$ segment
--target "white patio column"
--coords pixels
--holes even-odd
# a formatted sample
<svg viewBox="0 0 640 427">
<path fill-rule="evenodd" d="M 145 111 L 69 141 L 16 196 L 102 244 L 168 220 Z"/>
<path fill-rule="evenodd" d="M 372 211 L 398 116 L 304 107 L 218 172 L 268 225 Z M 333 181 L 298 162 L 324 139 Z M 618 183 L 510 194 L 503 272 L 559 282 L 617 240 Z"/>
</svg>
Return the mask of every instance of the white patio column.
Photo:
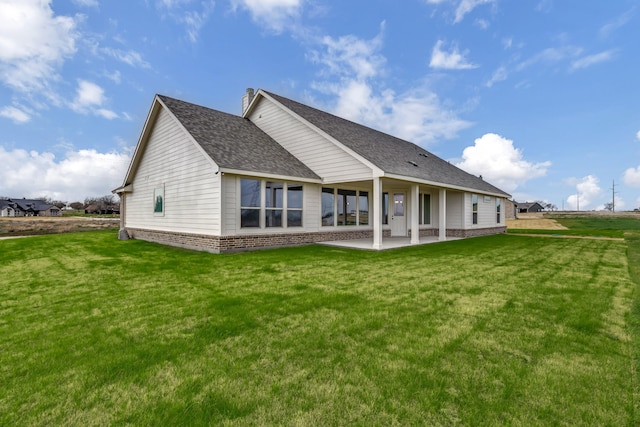
<svg viewBox="0 0 640 427">
<path fill-rule="evenodd" d="M 440 189 L 439 194 L 439 240 L 442 241 L 446 240 L 446 189 Z"/>
<path fill-rule="evenodd" d="M 382 249 L 382 208 L 383 210 L 382 201 L 382 194 L 381 181 L 380 177 L 373 177 L 373 219 L 373 249 L 377 250 Z"/>
<path fill-rule="evenodd" d="M 419 237 L 419 184 L 414 184 L 411 188 L 411 244 L 418 244 L 420 240 Z"/>
</svg>

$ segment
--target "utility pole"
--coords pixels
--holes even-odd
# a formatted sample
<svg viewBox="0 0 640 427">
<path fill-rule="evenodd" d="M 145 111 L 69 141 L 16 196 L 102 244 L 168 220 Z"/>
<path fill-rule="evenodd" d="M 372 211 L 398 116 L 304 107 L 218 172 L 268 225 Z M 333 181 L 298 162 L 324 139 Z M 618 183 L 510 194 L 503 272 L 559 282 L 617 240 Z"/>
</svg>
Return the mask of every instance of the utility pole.
<svg viewBox="0 0 640 427">
<path fill-rule="evenodd" d="M 612 212 L 616 213 L 615 212 L 615 196 L 617 193 L 615 190 L 615 180 L 613 180 L 612 187 Z"/>
</svg>

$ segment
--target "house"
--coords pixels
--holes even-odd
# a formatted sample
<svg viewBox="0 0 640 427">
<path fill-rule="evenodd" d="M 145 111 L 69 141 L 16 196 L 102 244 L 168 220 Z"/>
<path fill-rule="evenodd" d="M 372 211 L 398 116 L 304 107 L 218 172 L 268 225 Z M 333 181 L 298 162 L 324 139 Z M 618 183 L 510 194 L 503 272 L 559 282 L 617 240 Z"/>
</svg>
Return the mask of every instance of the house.
<svg viewBox="0 0 640 427">
<path fill-rule="evenodd" d="M 24 198 L 20 199 L 16 198 L 12 198 L 0 201 L 0 216 L 10 216 L 14 217 L 31 216 L 61 216 L 61 209 L 56 206 L 52 205 L 41 199 L 28 199 Z"/>
<path fill-rule="evenodd" d="M 10 200 L 0 199 L 0 217 L 14 217 L 19 215 L 16 215 L 17 205 L 13 202 Z"/>
<path fill-rule="evenodd" d="M 421 236 L 434 236 L 443 241 L 449 236 L 465 237 L 502 233 L 506 230 L 503 203 L 510 195 L 478 177 L 467 173 L 414 144 L 264 90 L 248 89 L 242 100 L 243 112 L 240 117 L 161 95 L 155 96 L 122 185 L 113 191 L 121 197 L 121 238 L 134 238 L 218 253 L 259 248 L 295 245 L 337 240 L 370 239 L 372 249 L 384 249 L 384 239 L 397 236 L 410 237 L 411 243 L 418 244 Z"/>
<path fill-rule="evenodd" d="M 505 200 L 505 211 L 506 219 L 508 220 L 512 220 L 517 219 L 518 207 L 518 203 L 512 200 Z"/>
<path fill-rule="evenodd" d="M 529 203 L 531 202 L 526 202 L 524 203 L 517 203 L 518 211 L 520 213 L 527 213 L 540 212 L 544 211 L 545 208 L 537 202 Z"/>
</svg>

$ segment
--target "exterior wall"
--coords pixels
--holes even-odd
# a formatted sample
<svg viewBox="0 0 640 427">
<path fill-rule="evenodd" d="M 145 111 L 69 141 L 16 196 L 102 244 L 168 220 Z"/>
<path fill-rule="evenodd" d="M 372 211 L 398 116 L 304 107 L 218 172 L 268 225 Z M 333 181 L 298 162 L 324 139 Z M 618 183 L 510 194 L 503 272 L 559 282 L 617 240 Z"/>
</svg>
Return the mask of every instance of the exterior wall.
<svg viewBox="0 0 640 427">
<path fill-rule="evenodd" d="M 220 174 L 216 174 L 217 167 L 202 152 L 165 109 L 161 109 L 150 135 L 132 184 L 134 190 L 126 196 L 125 227 L 130 228 L 137 228 L 209 235 L 219 235 L 221 230 L 220 199 L 221 195 Z M 164 188 L 164 212 L 160 214 L 154 213 L 154 192 L 155 188 Z"/>
<path fill-rule="evenodd" d="M 216 236 L 186 233 L 176 233 L 164 231 L 127 228 L 128 233 L 131 238 L 153 242 L 190 249 L 200 250 L 215 253 L 222 253 L 243 251 L 259 249 L 283 247 L 305 245 L 324 241 L 341 240 L 349 240 L 367 238 L 372 238 L 373 230 L 357 230 L 308 233 L 255 234 L 250 234 L 230 236 Z"/>
<path fill-rule="evenodd" d="M 517 207 L 513 201 L 505 199 L 503 199 L 503 208 L 505 216 L 505 219 L 517 219 Z"/>
<path fill-rule="evenodd" d="M 176 233 L 154 230 L 149 230 L 130 228 L 128 232 L 131 238 L 179 247 L 216 253 L 223 253 L 304 245 L 326 241 L 364 239 L 373 239 L 373 230 L 332 231 L 311 233 L 297 233 L 224 236 L 218 236 L 184 233 Z M 475 237 L 502 233 L 506 233 L 506 227 L 494 227 L 473 230 L 447 229 L 447 237 Z M 438 229 L 426 229 L 420 231 L 420 236 L 439 236 Z M 384 237 L 389 237 L 389 230 L 385 230 Z"/>
<path fill-rule="evenodd" d="M 506 222 L 506 213 L 507 205 L 504 198 L 502 200 L 500 220 L 499 225 L 496 221 L 497 218 L 496 213 L 496 197 L 492 196 L 485 196 L 481 194 L 473 193 L 478 195 L 478 223 L 473 225 L 472 212 L 472 193 L 465 193 L 464 198 L 465 207 L 464 228 L 465 229 L 491 228 L 496 227 L 505 226 Z"/>
<path fill-rule="evenodd" d="M 447 207 L 446 208 L 446 225 L 447 229 L 453 228 L 454 229 L 465 228 L 464 223 L 466 215 L 465 194 L 460 192 L 448 190 L 446 196 Z"/>
<path fill-rule="evenodd" d="M 372 169 L 365 165 L 324 137 L 313 130 L 267 99 L 261 98 L 258 104 L 253 110 L 249 118 L 256 125 L 309 167 L 327 183 L 363 180 L 372 178 Z"/>
</svg>

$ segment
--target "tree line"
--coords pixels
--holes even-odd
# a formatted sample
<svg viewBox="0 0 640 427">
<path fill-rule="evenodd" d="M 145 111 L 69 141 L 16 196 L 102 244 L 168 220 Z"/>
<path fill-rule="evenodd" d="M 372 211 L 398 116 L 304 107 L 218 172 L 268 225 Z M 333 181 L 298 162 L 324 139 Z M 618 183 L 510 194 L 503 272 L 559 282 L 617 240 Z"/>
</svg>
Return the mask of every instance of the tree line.
<svg viewBox="0 0 640 427">
<path fill-rule="evenodd" d="M 99 211 L 107 211 L 110 207 L 119 206 L 119 199 L 116 195 L 110 194 L 109 195 L 88 197 L 84 199 L 84 202 L 76 201 L 70 203 L 66 201 L 57 200 L 47 196 L 33 198 L 38 200 L 42 200 L 46 203 L 62 209 L 68 206 L 72 209 L 77 210 L 85 210 L 86 208 L 93 207 Z M 11 198 L 7 196 L 0 196 L 0 199 L 7 200 Z"/>
</svg>

